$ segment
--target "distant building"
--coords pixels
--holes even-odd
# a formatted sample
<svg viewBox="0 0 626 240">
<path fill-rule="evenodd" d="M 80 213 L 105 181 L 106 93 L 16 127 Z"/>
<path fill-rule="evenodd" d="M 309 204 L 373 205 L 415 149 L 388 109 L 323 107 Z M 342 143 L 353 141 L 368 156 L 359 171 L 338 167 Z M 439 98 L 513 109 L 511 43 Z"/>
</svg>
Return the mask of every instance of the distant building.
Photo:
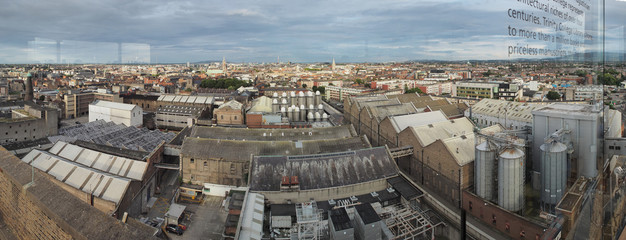
<svg viewBox="0 0 626 240">
<path fill-rule="evenodd" d="M 371 147 L 363 138 L 359 137 L 330 139 L 326 140 L 318 140 L 288 141 L 290 140 L 276 141 L 242 140 L 227 140 L 189 137 L 184 140 L 181 150 L 180 157 L 181 164 L 180 165 L 182 178 L 185 182 L 190 181 L 195 184 L 211 183 L 224 185 L 243 186 L 248 176 L 251 158 L 254 155 L 298 155 L 328 153 L 344 151 L 348 149 L 354 150 Z M 298 134 L 302 134 L 299 129 L 289 129 L 292 130 L 297 130 Z"/>
<path fill-rule="evenodd" d="M 188 126 L 192 126 L 202 114 L 207 109 L 200 107 L 176 106 L 167 105 L 169 106 L 159 107 L 156 113 L 155 118 L 157 128 L 162 129 L 180 130 Z"/>
<path fill-rule="evenodd" d="M 361 88 L 344 87 L 336 86 L 327 86 L 325 87 L 326 99 L 327 99 L 339 101 L 343 101 L 346 97 L 353 96 L 366 92 L 371 91 L 371 89 Z"/>
<path fill-rule="evenodd" d="M 127 126 L 141 126 L 143 123 L 143 110 L 138 106 L 132 104 L 128 104 L 104 101 L 100 100 L 96 100 L 96 101 L 89 105 L 89 121 L 91 122 L 99 120 L 109 121 L 113 122 L 117 124 L 123 124 Z"/>
<path fill-rule="evenodd" d="M 526 128 L 531 128 L 533 123 L 533 118 L 532 111 L 547 105 L 548 103 L 537 102 L 537 103 L 518 102 L 492 99 L 483 99 L 474 105 L 469 109 L 465 110 L 465 116 L 471 119 L 477 126 L 482 128 L 491 126 L 497 124 L 499 124 L 508 129 L 512 129 L 514 130 Z"/>
<path fill-rule="evenodd" d="M 39 139 L 58 134 L 58 124 L 59 118 L 57 109 L 42 107 L 31 102 L 25 102 L 23 108 L 19 108 L 5 107 L 5 113 L 3 118 L 0 118 L 0 133 L 4 131 L 4 135 L 0 134 L 0 143 L 18 142 Z"/>
<path fill-rule="evenodd" d="M 116 94 L 103 93 L 93 92 L 87 93 L 72 93 L 64 95 L 63 99 L 65 108 L 63 118 L 68 119 L 81 117 L 87 115 L 89 112 L 89 106 L 93 101 L 98 100 L 102 100 L 112 102 L 121 103 L 123 102 L 123 98 Z"/>
</svg>

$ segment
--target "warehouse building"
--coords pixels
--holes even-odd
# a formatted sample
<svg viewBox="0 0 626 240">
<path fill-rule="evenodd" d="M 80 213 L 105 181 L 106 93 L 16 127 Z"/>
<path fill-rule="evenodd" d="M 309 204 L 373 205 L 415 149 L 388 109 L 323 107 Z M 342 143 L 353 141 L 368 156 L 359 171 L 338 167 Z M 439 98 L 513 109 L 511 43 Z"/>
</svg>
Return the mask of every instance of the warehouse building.
<svg viewBox="0 0 626 240">
<path fill-rule="evenodd" d="M 128 104 L 113 102 L 97 100 L 89 105 L 89 121 L 91 122 L 99 120 L 103 120 L 109 122 L 113 122 L 117 124 L 123 124 L 126 126 L 133 126 L 135 127 L 143 125 L 143 110 L 139 106 Z"/>
<path fill-rule="evenodd" d="M 274 203 L 282 203 L 288 199 L 295 202 L 304 202 L 313 199 L 320 201 L 343 198 L 387 189 L 386 179 L 398 175 L 398 170 L 386 147 L 377 147 L 350 151 L 307 155 L 277 156 L 253 156 L 250 173 L 250 191 L 263 194 L 268 201 Z"/>
<path fill-rule="evenodd" d="M 372 147 L 366 139 L 361 137 L 342 138 L 323 140 L 263 141 L 241 140 L 230 140 L 199 138 L 185 138 L 182 145 L 180 157 L 182 178 L 185 182 L 190 181 L 194 184 L 212 183 L 217 184 L 237 186 L 243 186 L 247 182 L 251 158 L 254 155 L 295 155 L 314 154 L 338 152 Z"/>
<path fill-rule="evenodd" d="M 357 135 L 352 125 L 343 125 L 331 127 L 298 129 L 254 129 L 238 128 L 218 127 L 196 126 L 198 125 L 192 127 L 190 137 L 193 138 L 208 138 L 213 139 L 236 140 L 276 141 L 310 140 L 336 139 L 356 137 Z"/>
</svg>

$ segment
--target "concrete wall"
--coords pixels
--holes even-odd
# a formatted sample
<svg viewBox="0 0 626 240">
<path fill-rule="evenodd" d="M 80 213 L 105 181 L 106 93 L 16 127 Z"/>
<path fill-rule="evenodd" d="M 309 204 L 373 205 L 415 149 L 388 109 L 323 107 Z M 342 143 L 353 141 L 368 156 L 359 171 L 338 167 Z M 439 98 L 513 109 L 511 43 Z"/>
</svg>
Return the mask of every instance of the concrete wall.
<svg viewBox="0 0 626 240">
<path fill-rule="evenodd" d="M 102 119 L 106 121 L 111 121 L 117 124 L 123 124 L 127 126 L 141 126 L 143 123 L 143 112 L 140 107 L 136 107 L 131 110 L 126 110 L 104 107 L 99 106 L 95 105 L 89 105 L 89 120 L 90 122 Z"/>
<path fill-rule="evenodd" d="M 387 184 L 386 179 L 380 179 L 362 183 L 338 187 L 310 190 L 303 190 L 290 192 L 288 191 L 258 191 L 258 193 L 263 194 L 269 203 L 274 204 L 283 203 L 287 203 L 287 199 L 295 203 L 307 202 L 313 199 L 316 201 L 325 201 L 331 199 L 335 199 L 346 198 L 352 196 L 360 195 L 383 190 L 387 188 Z"/>
<path fill-rule="evenodd" d="M 49 136 L 47 127 L 45 119 L 28 119 L 30 120 L 0 122 L 0 143 L 16 142 L 20 141 L 33 140 Z"/>
</svg>

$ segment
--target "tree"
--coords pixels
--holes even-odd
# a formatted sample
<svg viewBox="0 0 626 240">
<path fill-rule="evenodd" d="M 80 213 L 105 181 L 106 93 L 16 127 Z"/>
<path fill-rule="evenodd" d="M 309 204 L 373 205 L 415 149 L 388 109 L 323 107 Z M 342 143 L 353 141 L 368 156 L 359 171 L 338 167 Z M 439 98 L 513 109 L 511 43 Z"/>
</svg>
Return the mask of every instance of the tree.
<svg viewBox="0 0 626 240">
<path fill-rule="evenodd" d="M 416 87 L 417 88 L 412 88 L 405 91 L 405 93 L 413 93 L 424 94 L 424 93 L 421 89 Z"/>
<path fill-rule="evenodd" d="M 322 93 L 322 96 L 325 92 L 325 87 L 324 86 L 320 86 L 319 88 L 318 86 L 316 91 L 319 91 L 321 95 Z"/>
<path fill-rule="evenodd" d="M 302 88 L 306 88 L 305 89 L 307 88 L 307 84 L 302 84 Z"/>
<path fill-rule="evenodd" d="M 549 91 L 547 95 L 545 96 L 550 100 L 557 100 L 561 98 L 561 96 L 558 92 L 554 91 Z"/>
</svg>

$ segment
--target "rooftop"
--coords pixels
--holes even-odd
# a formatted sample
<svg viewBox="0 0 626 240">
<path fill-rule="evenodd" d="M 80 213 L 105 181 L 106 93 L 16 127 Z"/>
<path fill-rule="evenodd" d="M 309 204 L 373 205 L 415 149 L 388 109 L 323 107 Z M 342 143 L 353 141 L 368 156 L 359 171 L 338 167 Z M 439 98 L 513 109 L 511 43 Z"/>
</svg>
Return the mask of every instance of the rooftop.
<svg viewBox="0 0 626 240">
<path fill-rule="evenodd" d="M 249 161 L 252 154 L 260 156 L 269 155 L 294 155 L 313 154 L 345 151 L 362 149 L 371 147 L 369 143 L 361 137 L 342 138 L 338 139 L 318 140 L 292 141 L 267 141 L 229 140 L 198 138 L 191 137 L 184 140 L 182 147 L 181 154 L 187 157 L 204 158 L 221 158 L 233 161 Z"/>
<path fill-rule="evenodd" d="M 339 209 L 334 209 L 330 210 L 329 217 L 330 217 L 335 230 L 335 231 L 339 231 L 347 229 L 353 228 L 352 224 L 345 208 L 337 208 Z"/>
<path fill-rule="evenodd" d="M 371 118 L 373 118 L 380 122 L 385 118 L 389 116 L 403 115 L 417 113 L 417 109 L 410 103 L 400 103 L 402 104 L 381 105 L 368 107 L 366 108 Z"/>
<path fill-rule="evenodd" d="M 106 101 L 100 100 L 95 100 L 94 102 L 89 105 L 92 105 L 107 108 L 123 110 L 125 110 L 129 111 L 134 109 L 138 107 L 138 106 L 133 104 L 129 104 L 113 102 Z"/>
<path fill-rule="evenodd" d="M 463 117 L 458 119 L 436 122 L 431 124 L 419 126 L 415 126 L 407 127 L 407 129 L 411 129 L 420 143 L 422 147 L 427 146 L 439 139 L 445 139 L 466 134 L 469 134 L 473 132 L 474 125 L 467 118 Z"/>
<path fill-rule="evenodd" d="M 523 122 L 532 122 L 532 111 L 536 109 L 541 108 L 549 103 L 529 103 L 509 101 L 504 100 L 488 99 L 483 99 L 471 107 L 472 114 L 477 114 L 489 116 L 503 117 L 506 116 L 506 118 L 511 120 Z M 466 112 L 471 110 L 467 109 Z"/>
<path fill-rule="evenodd" d="M 46 177 L 44 172 L 40 171 L 35 171 L 34 177 L 36 184 L 26 189 L 30 196 L 41 208 L 45 210 L 52 220 L 58 223 L 59 228 L 76 233 L 75 237 L 89 239 L 155 239 L 154 234 L 157 230 L 130 218 L 124 223 L 100 211 L 69 193 Z M 31 181 L 31 167 L 4 149 L 0 147 L 0 167 L 2 170 L 0 174 L 6 174 L 11 176 L 16 182 L 16 184 L 25 185 Z"/>
<path fill-rule="evenodd" d="M 172 103 L 176 103 L 197 104 L 212 105 L 215 101 L 214 97 L 210 96 L 198 96 L 178 95 L 162 95 L 156 100 L 160 102 Z"/>
<path fill-rule="evenodd" d="M 385 178 L 397 175 L 398 171 L 393 160 L 389 155 L 385 147 L 377 147 L 352 151 L 323 154 L 292 156 L 254 156 L 250 173 L 250 189 L 254 191 L 280 191 L 281 180 L 283 176 L 297 176 L 299 181 L 300 190 L 319 189 L 349 185 Z"/>
<path fill-rule="evenodd" d="M 201 107 L 186 106 L 168 105 L 164 105 L 166 106 L 159 107 L 157 111 L 157 114 L 173 114 L 182 115 L 199 116 L 201 113 L 205 108 Z"/>
<path fill-rule="evenodd" d="M 236 110 L 241 109 L 242 109 L 243 105 L 243 104 L 235 100 L 231 100 L 221 105 L 218 109 L 224 109 L 228 108 Z"/>
<path fill-rule="evenodd" d="M 442 111 L 434 111 L 432 112 L 427 112 L 411 114 L 406 115 L 394 116 L 389 117 L 392 124 L 397 134 L 398 133 L 410 126 L 419 126 L 448 120 L 446 116 L 444 115 Z"/>
<path fill-rule="evenodd" d="M 260 96 L 262 97 L 257 98 L 252 101 L 252 107 L 247 111 L 251 113 L 253 112 L 256 113 L 272 113 L 272 99 L 268 97 L 264 96 Z"/>
<path fill-rule="evenodd" d="M 258 129 L 236 128 L 196 126 L 192 127 L 191 137 L 195 137 L 230 140 L 248 140 L 271 141 L 311 140 L 319 140 L 341 138 L 345 138 L 357 136 L 356 132 L 352 129 L 351 125 L 344 125 L 332 127 L 297 129 Z"/>
<path fill-rule="evenodd" d="M 376 222 L 381 221 L 381 219 L 371 205 L 372 204 L 357 204 L 359 205 L 355 205 L 355 210 L 359 215 L 365 224 L 375 223 Z"/>
<path fill-rule="evenodd" d="M 405 177 L 399 176 L 398 176 L 391 178 L 387 179 L 387 182 L 403 197 L 408 200 L 412 200 L 412 199 L 420 197 L 424 195 L 424 192 L 415 187 L 404 178 Z"/>
</svg>

